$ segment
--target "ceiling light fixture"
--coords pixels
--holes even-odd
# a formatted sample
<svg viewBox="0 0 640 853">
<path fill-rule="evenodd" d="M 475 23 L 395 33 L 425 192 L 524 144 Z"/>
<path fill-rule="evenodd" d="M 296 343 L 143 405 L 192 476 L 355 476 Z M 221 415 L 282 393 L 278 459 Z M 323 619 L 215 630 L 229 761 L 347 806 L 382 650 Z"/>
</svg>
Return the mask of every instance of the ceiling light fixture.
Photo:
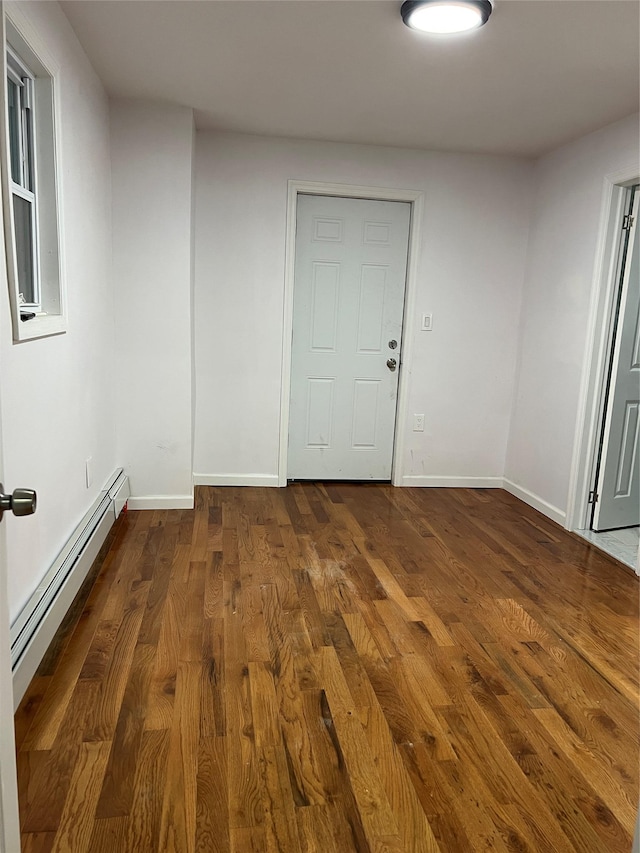
<svg viewBox="0 0 640 853">
<path fill-rule="evenodd" d="M 407 0 L 401 6 L 401 15 L 404 22 L 410 28 L 428 33 L 439 34 L 457 33 L 478 28 L 487 22 L 491 14 L 493 6 L 490 0 Z"/>
</svg>

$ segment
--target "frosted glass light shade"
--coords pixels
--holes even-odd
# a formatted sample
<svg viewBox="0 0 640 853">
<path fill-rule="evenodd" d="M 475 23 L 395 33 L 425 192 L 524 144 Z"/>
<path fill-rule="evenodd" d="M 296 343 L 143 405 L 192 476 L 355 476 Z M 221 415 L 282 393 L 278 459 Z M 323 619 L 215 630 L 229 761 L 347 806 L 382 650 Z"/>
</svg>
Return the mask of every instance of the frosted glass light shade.
<svg viewBox="0 0 640 853">
<path fill-rule="evenodd" d="M 412 29 L 435 34 L 449 34 L 462 32 L 480 27 L 488 20 L 492 10 L 492 4 L 487 0 L 409 0 L 401 7 L 401 13 L 404 23 Z"/>
</svg>

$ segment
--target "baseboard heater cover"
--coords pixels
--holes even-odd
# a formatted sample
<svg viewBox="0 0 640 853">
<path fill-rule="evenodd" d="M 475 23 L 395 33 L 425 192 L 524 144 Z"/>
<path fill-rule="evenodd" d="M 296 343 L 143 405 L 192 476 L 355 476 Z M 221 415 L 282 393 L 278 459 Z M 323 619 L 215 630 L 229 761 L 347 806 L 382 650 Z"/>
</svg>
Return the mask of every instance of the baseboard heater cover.
<svg viewBox="0 0 640 853">
<path fill-rule="evenodd" d="M 46 651 L 89 571 L 113 524 L 120 514 L 130 495 L 129 481 L 123 470 L 119 469 L 114 474 L 76 528 L 38 587 L 11 626 L 11 657 L 13 676 L 14 709 L 18 706 Z"/>
</svg>

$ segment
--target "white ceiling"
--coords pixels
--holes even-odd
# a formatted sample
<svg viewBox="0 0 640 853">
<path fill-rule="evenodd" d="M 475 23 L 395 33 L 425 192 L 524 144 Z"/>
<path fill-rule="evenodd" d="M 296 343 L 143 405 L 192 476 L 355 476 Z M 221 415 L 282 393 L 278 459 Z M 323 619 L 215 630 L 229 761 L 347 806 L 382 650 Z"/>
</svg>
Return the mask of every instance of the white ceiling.
<svg viewBox="0 0 640 853">
<path fill-rule="evenodd" d="M 442 150 L 534 156 L 639 110 L 639 3 L 634 0 L 496 0 L 493 16 L 484 28 L 462 37 L 428 37 L 406 29 L 399 15 L 401 0 L 180 0 L 73 0 L 61 4 L 110 96 L 151 99 L 194 107 L 198 127 L 271 135 Z"/>
</svg>

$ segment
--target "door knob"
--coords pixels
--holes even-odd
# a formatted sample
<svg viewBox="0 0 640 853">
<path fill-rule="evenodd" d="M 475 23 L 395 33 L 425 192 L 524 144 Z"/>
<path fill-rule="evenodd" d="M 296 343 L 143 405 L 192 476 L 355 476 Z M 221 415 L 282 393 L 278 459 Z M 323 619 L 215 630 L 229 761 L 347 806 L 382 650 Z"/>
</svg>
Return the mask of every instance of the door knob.
<svg viewBox="0 0 640 853">
<path fill-rule="evenodd" d="M 33 514 L 36 510 L 37 499 L 36 492 L 32 490 L 23 488 L 16 488 L 12 494 L 5 494 L 3 485 L 0 482 L 0 521 L 5 511 L 12 511 L 15 516 L 23 516 Z"/>
<path fill-rule="evenodd" d="M 390 371 L 395 371 L 397 366 L 397 360 L 393 358 L 389 358 L 386 363 Z"/>
</svg>

